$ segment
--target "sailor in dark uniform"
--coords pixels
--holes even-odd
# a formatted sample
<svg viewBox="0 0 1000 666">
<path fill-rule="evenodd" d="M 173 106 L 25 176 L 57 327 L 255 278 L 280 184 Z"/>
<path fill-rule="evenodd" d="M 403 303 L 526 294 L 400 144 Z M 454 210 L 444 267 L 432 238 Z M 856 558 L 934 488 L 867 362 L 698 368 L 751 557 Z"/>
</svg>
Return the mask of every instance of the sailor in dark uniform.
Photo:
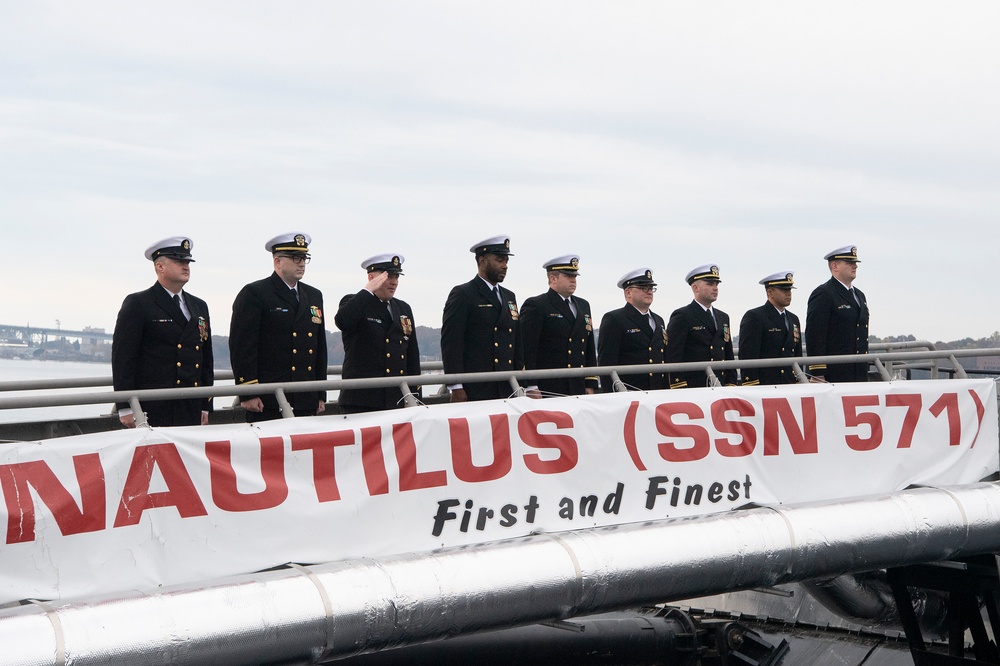
<svg viewBox="0 0 1000 666">
<path fill-rule="evenodd" d="M 685 278 L 692 290 L 695 299 L 688 305 L 674 311 L 668 320 L 667 331 L 670 342 L 666 359 L 669 363 L 733 360 L 734 356 L 729 316 L 713 306 L 718 297 L 718 290 L 721 280 L 718 265 L 707 264 L 698 267 L 689 272 Z M 671 372 L 669 385 L 672 389 L 708 386 L 708 375 L 703 371 Z M 721 383 L 728 386 L 737 385 L 736 372 L 732 370 L 714 372 Z"/>
<path fill-rule="evenodd" d="M 420 375 L 419 352 L 412 310 L 408 304 L 394 297 L 402 272 L 403 256 L 391 253 L 369 257 L 360 265 L 367 271 L 368 283 L 355 294 L 348 294 L 341 299 L 335 322 L 342 332 L 345 355 L 342 375 L 343 379 L 414 376 Z M 342 389 L 337 402 L 342 414 L 391 409 L 403 406 L 403 395 L 398 387 L 362 389 Z"/>
<path fill-rule="evenodd" d="M 790 358 L 802 356 L 801 326 L 798 317 L 786 308 L 791 302 L 794 277 L 792 272 L 785 271 L 769 275 L 758 282 L 765 287 L 767 301 L 764 305 L 747 311 L 741 321 L 739 336 L 739 356 L 741 360 L 751 359 Z M 741 369 L 743 386 L 789 384 L 797 381 L 791 366 L 747 368 Z"/>
<path fill-rule="evenodd" d="M 445 374 L 498 371 L 512 371 L 524 369 L 520 338 L 518 309 L 515 293 L 499 285 L 506 276 L 508 259 L 511 255 L 509 237 L 497 236 L 481 241 L 469 249 L 476 257 L 478 273 L 471 281 L 453 287 L 444 306 L 441 336 L 442 355 Z M 508 380 L 449 385 L 452 402 L 509 398 L 513 392 Z"/>
<path fill-rule="evenodd" d="M 551 259 L 542 266 L 547 272 L 549 289 L 545 293 L 526 299 L 522 305 L 520 322 L 524 349 L 525 369 L 574 368 L 593 367 L 597 364 L 590 304 L 575 295 L 580 257 L 573 255 L 566 255 Z M 598 385 L 598 379 L 596 375 L 589 377 L 568 377 L 537 380 L 528 390 L 529 397 L 593 394 Z"/>
<path fill-rule="evenodd" d="M 158 282 L 147 290 L 131 294 L 125 298 L 117 318 L 112 345 L 112 367 L 114 391 L 163 388 L 211 386 L 214 380 L 214 366 L 209 311 L 206 303 L 182 289 L 190 279 L 192 240 L 182 237 L 171 237 L 153 244 L 145 252 L 145 257 L 153 262 Z M 149 426 L 207 425 L 212 404 L 211 398 L 174 400 L 141 401 Z M 120 421 L 128 428 L 136 427 L 135 416 L 127 402 L 117 404 Z"/>
<path fill-rule="evenodd" d="M 237 385 L 264 383 L 326 380 L 327 376 L 327 347 L 323 313 L 323 300 L 321 291 L 300 281 L 310 258 L 309 250 L 310 236 L 303 233 L 290 233 L 277 236 L 265 244 L 265 249 L 272 254 L 274 272 L 267 278 L 247 284 L 234 300 L 230 331 L 230 357 Z M 240 396 L 241 405 L 245 410 L 248 423 L 280 418 L 279 404 L 273 394 L 259 396 Z M 314 415 L 325 411 L 326 392 L 285 392 L 296 417 Z"/>
<path fill-rule="evenodd" d="M 623 289 L 626 305 L 605 314 L 600 325 L 598 340 L 598 362 L 600 366 L 648 364 L 659 365 L 665 361 L 668 341 L 663 318 L 650 310 L 656 286 L 650 268 L 639 268 L 625 274 L 617 283 L 618 288 Z M 649 390 L 667 388 L 667 376 L 661 372 L 645 372 L 640 374 L 622 374 L 620 379 L 626 390 Z M 610 376 L 601 376 L 602 391 L 609 392 L 616 390 Z"/>
<path fill-rule="evenodd" d="M 807 356 L 817 356 L 851 354 L 864 354 L 868 353 L 869 311 L 864 293 L 852 285 L 856 277 L 858 260 L 856 246 L 847 245 L 825 255 L 831 274 L 831 279 L 814 290 L 808 300 L 805 334 Z M 866 382 L 868 373 L 868 362 L 848 364 L 810 364 L 807 369 L 815 381 L 838 382 Z"/>
</svg>

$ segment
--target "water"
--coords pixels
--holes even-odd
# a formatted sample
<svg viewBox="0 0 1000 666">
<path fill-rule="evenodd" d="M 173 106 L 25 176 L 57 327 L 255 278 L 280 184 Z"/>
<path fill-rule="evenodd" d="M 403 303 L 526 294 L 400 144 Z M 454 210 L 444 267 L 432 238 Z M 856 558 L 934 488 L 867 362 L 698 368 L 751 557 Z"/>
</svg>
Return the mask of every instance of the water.
<svg viewBox="0 0 1000 666">
<path fill-rule="evenodd" d="M 67 392 L 111 391 L 111 363 L 95 363 L 25 359 L 0 359 L 0 382 L 17 381 L 86 378 L 104 378 L 103 385 L 88 389 L 61 389 Z M 112 408 L 112 403 L 101 404 L 21 409 L 0 409 L 0 423 L 91 417 L 109 414 Z M 0 391 L 0 398 L 24 397 L 34 395 L 51 394 L 51 391 Z"/>
</svg>

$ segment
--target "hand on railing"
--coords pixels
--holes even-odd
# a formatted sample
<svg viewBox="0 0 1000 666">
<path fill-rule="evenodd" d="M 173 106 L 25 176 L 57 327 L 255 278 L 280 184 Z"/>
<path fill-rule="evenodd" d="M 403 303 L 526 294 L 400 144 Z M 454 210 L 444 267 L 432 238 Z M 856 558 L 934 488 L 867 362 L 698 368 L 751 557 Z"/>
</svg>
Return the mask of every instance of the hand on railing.
<svg viewBox="0 0 1000 666">
<path fill-rule="evenodd" d="M 243 409 L 250 412 L 263 412 L 263 404 L 262 399 L 258 397 L 255 397 L 248 400 L 242 401 L 240 404 Z"/>
</svg>

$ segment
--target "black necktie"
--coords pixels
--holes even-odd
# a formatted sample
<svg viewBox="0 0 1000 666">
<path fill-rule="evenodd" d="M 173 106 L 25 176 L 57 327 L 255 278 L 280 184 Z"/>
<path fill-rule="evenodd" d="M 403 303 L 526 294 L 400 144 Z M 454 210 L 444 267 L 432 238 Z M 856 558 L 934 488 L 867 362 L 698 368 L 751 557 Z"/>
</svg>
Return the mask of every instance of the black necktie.
<svg viewBox="0 0 1000 666">
<path fill-rule="evenodd" d="M 502 307 L 503 304 L 499 288 L 498 286 L 494 286 L 493 290 L 494 296 L 498 305 Z"/>
<path fill-rule="evenodd" d="M 707 312 L 711 320 L 712 325 L 712 329 L 713 331 L 717 330 L 717 323 L 715 317 L 714 312 L 710 307 L 707 311 Z"/>
<path fill-rule="evenodd" d="M 655 332 L 657 327 L 656 321 L 651 313 L 647 313 L 647 316 L 648 320 L 651 330 Z"/>
<path fill-rule="evenodd" d="M 565 300 L 575 319 L 577 316 L 577 310 L 573 302 L 568 296 Z"/>
<path fill-rule="evenodd" d="M 781 314 L 782 319 L 784 328 L 787 332 L 789 328 L 787 316 L 787 312 L 783 311 Z"/>
<path fill-rule="evenodd" d="M 186 320 L 189 319 L 188 315 L 184 313 L 184 309 L 181 301 L 180 296 L 175 294 L 172 298 Z"/>
<path fill-rule="evenodd" d="M 860 306 L 861 305 L 856 293 L 852 286 L 851 288 L 849 288 L 850 293 L 853 298 L 858 306 Z"/>
<path fill-rule="evenodd" d="M 297 303 L 299 300 L 299 296 L 296 288 L 289 288 L 292 293 L 293 297 L 296 301 Z"/>
</svg>

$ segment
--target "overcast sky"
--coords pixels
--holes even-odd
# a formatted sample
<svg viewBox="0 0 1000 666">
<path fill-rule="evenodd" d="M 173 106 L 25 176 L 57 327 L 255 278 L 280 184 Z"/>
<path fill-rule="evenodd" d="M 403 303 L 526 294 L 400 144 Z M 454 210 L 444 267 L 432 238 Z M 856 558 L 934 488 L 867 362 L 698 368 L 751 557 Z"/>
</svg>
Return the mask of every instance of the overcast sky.
<svg viewBox="0 0 1000 666">
<path fill-rule="evenodd" d="M 664 315 L 692 299 L 683 275 L 700 263 L 718 263 L 723 280 L 718 306 L 736 319 L 765 299 L 757 280 L 775 271 L 794 270 L 798 286 L 791 308 L 804 317 L 809 291 L 829 276 L 823 254 L 844 244 L 856 244 L 862 261 L 855 284 L 868 294 L 874 336 L 910 334 L 933 341 L 988 336 L 1000 327 L 996 261 L 1000 199 L 1000 4 L 993 2 L 360 2 L 54 2 L 0 0 L 0 216 L 7 259 L 2 263 L 3 323 L 112 329 L 123 296 L 153 284 L 154 271 L 142 252 L 153 240 L 178 234 L 193 238 L 195 259 L 189 291 L 209 301 L 215 334 L 228 334 L 232 300 L 242 285 L 272 271 L 263 242 L 282 231 L 305 231 L 314 238 L 306 280 L 325 292 L 329 326 L 339 297 L 364 285 L 361 259 L 380 252 L 400 252 L 406 259 L 398 296 L 412 304 L 417 324 L 439 326 L 447 291 L 476 272 L 469 246 L 485 237 L 507 233 L 514 253 L 505 284 L 522 300 L 545 290 L 544 260 L 570 252 L 582 256 L 578 294 L 590 300 L 596 318 L 624 303 L 615 283 L 627 270 L 646 265 L 660 284 L 653 308 Z"/>
</svg>

